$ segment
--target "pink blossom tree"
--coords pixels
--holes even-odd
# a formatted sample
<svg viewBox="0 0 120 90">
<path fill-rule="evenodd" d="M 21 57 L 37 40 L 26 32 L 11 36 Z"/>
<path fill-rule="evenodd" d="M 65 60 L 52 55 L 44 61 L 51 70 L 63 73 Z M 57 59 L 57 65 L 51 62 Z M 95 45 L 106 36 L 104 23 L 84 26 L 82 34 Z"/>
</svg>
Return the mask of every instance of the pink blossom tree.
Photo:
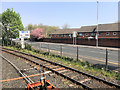
<svg viewBox="0 0 120 90">
<path fill-rule="evenodd" d="M 40 28 L 38 28 L 33 30 L 32 30 L 30 34 L 31 35 L 31 39 L 32 38 L 40 39 L 45 37 L 44 32 L 44 30 Z"/>
</svg>

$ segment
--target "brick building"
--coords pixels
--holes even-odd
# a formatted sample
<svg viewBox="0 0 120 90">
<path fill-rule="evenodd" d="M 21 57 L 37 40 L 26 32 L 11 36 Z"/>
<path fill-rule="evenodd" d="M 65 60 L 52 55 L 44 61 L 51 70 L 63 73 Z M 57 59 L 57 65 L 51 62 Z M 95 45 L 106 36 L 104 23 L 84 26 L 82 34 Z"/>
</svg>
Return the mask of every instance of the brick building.
<svg viewBox="0 0 120 90">
<path fill-rule="evenodd" d="M 72 35 L 75 30 L 77 33 L 77 38 L 87 38 L 85 39 L 89 38 L 93 38 L 94 39 L 97 33 L 97 25 L 93 25 L 95 26 L 82 26 L 81 28 L 73 29 L 65 29 L 53 30 L 53 31 L 50 35 L 51 38 L 72 38 Z M 111 23 L 109 24 L 99 24 L 98 27 L 98 38 L 120 38 L 120 32 L 118 28 L 120 28 L 120 24 L 119 26 L 118 23 Z"/>
<path fill-rule="evenodd" d="M 80 28 L 76 29 L 63 29 L 53 30 L 53 31 L 50 35 L 51 38 L 72 38 L 72 35 L 74 31 L 79 32 L 80 30 Z"/>
</svg>

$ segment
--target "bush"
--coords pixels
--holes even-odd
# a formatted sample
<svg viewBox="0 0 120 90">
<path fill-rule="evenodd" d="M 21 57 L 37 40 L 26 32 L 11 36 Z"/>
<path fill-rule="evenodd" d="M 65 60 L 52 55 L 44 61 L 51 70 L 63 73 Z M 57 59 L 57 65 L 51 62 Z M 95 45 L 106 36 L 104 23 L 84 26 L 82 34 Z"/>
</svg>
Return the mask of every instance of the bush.
<svg viewBox="0 0 120 90">
<path fill-rule="evenodd" d="M 43 55 L 49 55 L 49 52 L 44 52 Z"/>
<path fill-rule="evenodd" d="M 25 44 L 25 49 L 30 50 L 32 50 L 31 46 L 29 44 Z"/>
<path fill-rule="evenodd" d="M 90 64 L 88 61 L 85 61 L 86 64 L 89 68 Z"/>
<path fill-rule="evenodd" d="M 21 44 L 18 44 L 18 42 L 15 46 L 16 48 L 21 49 Z"/>
<path fill-rule="evenodd" d="M 5 39 L 1 41 L 3 42 L 2 43 L 4 46 L 11 45 L 11 41 L 9 39 Z"/>
<path fill-rule="evenodd" d="M 118 72 L 116 76 L 117 78 L 116 79 L 120 81 L 120 74 Z"/>
</svg>

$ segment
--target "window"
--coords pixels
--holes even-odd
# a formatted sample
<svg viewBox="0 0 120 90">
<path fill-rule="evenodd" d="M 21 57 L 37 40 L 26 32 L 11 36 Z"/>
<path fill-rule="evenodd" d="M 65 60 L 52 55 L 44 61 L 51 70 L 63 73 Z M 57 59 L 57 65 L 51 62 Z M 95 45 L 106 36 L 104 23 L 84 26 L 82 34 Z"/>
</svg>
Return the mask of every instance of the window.
<svg viewBox="0 0 120 90">
<path fill-rule="evenodd" d="M 100 34 L 102 33 L 98 32 L 98 36 L 102 35 Z"/>
<path fill-rule="evenodd" d="M 117 35 L 117 32 L 113 32 L 113 35 Z"/>
<path fill-rule="evenodd" d="M 53 36 L 56 37 L 56 35 Z"/>
<path fill-rule="evenodd" d="M 79 32 L 79 36 L 82 36 L 84 34 L 80 33 Z"/>
<path fill-rule="evenodd" d="M 59 35 L 56 36 L 59 37 Z"/>
<path fill-rule="evenodd" d="M 86 36 L 88 36 L 88 33 L 85 33 Z"/>
<path fill-rule="evenodd" d="M 95 33 L 91 33 L 91 36 L 95 36 Z"/>
<path fill-rule="evenodd" d="M 67 37 L 67 35 L 64 35 L 64 37 Z"/>
<path fill-rule="evenodd" d="M 71 34 L 69 34 L 69 37 L 71 37 Z"/>
<path fill-rule="evenodd" d="M 63 37 L 63 35 L 60 36 Z"/>
<path fill-rule="evenodd" d="M 52 34 L 50 34 L 50 39 L 52 36 Z"/>
<path fill-rule="evenodd" d="M 25 34 L 25 36 L 30 36 L 27 34 Z"/>
<path fill-rule="evenodd" d="M 107 32 L 106 35 L 109 35 L 109 32 Z"/>
</svg>

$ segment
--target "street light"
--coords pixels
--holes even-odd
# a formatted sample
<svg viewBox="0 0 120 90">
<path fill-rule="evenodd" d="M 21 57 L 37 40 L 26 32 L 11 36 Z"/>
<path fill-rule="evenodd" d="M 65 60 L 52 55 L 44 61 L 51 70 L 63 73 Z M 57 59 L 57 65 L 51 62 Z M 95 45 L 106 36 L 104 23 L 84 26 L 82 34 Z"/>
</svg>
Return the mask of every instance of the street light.
<svg viewBox="0 0 120 90">
<path fill-rule="evenodd" d="M 7 24 L 7 30 L 9 30 L 9 24 Z"/>
<path fill-rule="evenodd" d="M 98 7 L 99 3 L 98 0 L 97 1 L 97 27 L 96 40 L 96 47 L 98 47 Z"/>
<path fill-rule="evenodd" d="M 1 26 L 0 30 L 1 30 L 0 38 L 2 41 L 0 42 L 3 47 L 3 42 L 2 34 L 3 26 L 1 22 L 0 23 L 0 28 Z"/>
<path fill-rule="evenodd" d="M 8 37 L 9 33 L 8 35 L 9 26 L 9 22 L 8 24 L 4 24 L 4 25 L 7 29 L 7 47 L 8 45 Z"/>
</svg>

